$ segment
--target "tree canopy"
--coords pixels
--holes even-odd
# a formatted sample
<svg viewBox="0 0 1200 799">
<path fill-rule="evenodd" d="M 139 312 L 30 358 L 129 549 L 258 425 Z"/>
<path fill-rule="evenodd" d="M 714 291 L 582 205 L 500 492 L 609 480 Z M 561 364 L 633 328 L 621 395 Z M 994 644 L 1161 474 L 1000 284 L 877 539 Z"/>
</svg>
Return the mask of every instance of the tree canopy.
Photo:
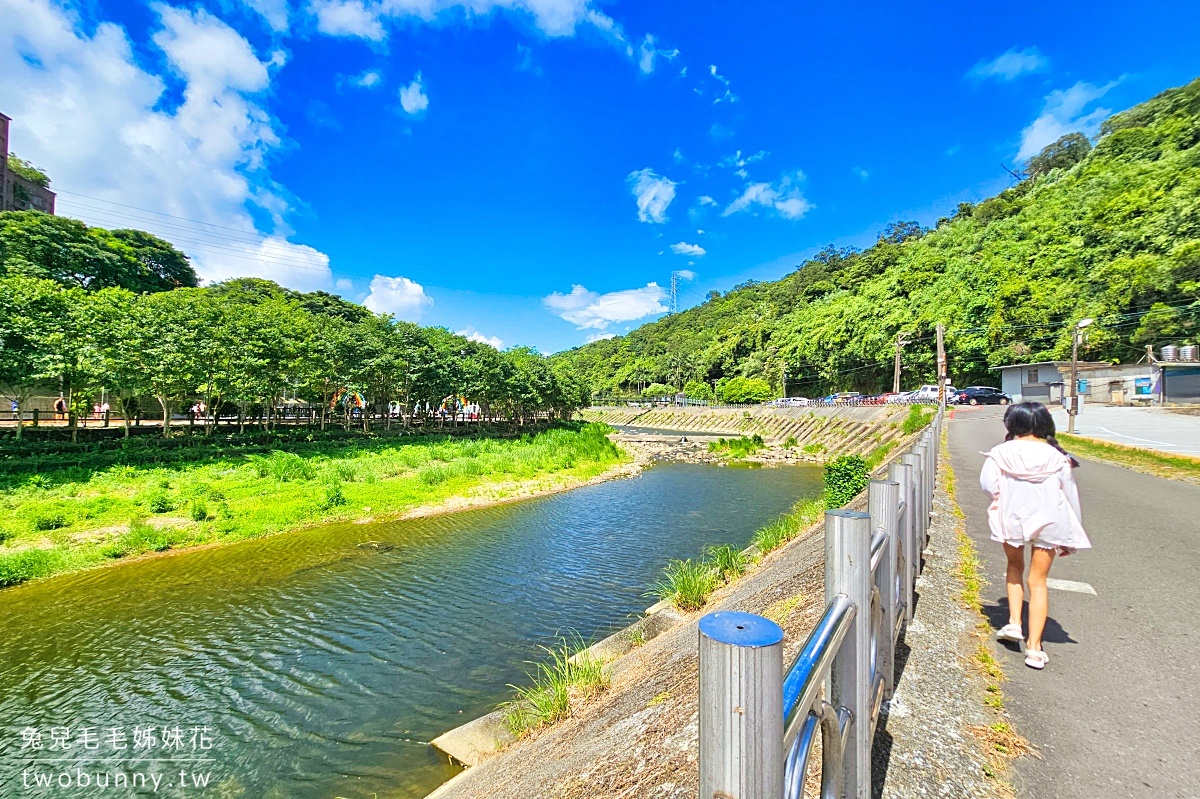
<svg viewBox="0 0 1200 799">
<path fill-rule="evenodd" d="M 179 287 L 196 287 L 198 279 L 186 256 L 169 243 L 144 231 L 130 230 L 109 231 L 98 227 L 90 227 L 76 220 L 34 211 L 0 212 L 0 276 L 15 275 L 50 279 L 64 286 L 78 287 L 91 291 L 114 287 L 124 288 L 137 293 L 166 291 Z"/>
<path fill-rule="evenodd" d="M 7 157 L 8 170 L 42 188 L 49 188 L 51 182 L 49 176 L 41 169 L 35 166 L 28 161 L 20 158 L 15 153 L 9 153 Z"/>
<path fill-rule="evenodd" d="M 1069 358 L 1073 322 L 1084 317 L 1095 317 L 1083 355 L 1090 360 L 1137 360 L 1147 344 L 1177 343 L 1196 336 L 1200 318 L 1200 80 L 1166 92 L 1105 122 L 1094 149 L 1070 135 L 1042 151 L 1028 179 L 976 205 L 964 204 L 932 230 L 906 222 L 891 226 L 865 251 L 827 247 L 780 281 L 743 284 L 723 296 L 711 293 L 703 304 L 644 326 L 624 336 L 595 342 L 554 357 L 574 366 L 602 393 L 629 393 L 653 381 L 680 388 L 688 382 L 759 378 L 780 395 L 786 368 L 788 394 L 811 396 L 844 390 L 879 391 L 891 387 L 895 337 L 902 331 L 910 341 L 904 350 L 905 385 L 928 381 L 936 372 L 934 333 L 937 322 L 945 324 L 950 376 L 959 385 L 995 383 L 992 365 Z"/>
</svg>

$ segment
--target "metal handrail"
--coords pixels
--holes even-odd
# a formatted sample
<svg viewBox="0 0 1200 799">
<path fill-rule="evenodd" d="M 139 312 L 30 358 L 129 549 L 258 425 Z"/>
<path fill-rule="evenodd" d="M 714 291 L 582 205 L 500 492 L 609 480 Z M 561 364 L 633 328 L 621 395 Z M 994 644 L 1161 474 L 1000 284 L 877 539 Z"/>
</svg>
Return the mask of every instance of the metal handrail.
<svg viewBox="0 0 1200 799">
<path fill-rule="evenodd" d="M 754 642 L 708 638 L 701 632 L 700 794 L 802 798 L 811 750 L 819 730 L 822 737 L 821 798 L 830 799 L 864 795 L 871 790 L 870 748 L 884 703 L 894 688 L 895 647 L 913 613 L 915 584 L 927 538 L 943 412 L 939 411 L 929 427 L 889 471 L 889 481 L 872 480 L 868 498 L 870 514 L 843 510 L 826 512 L 826 608 L 788 671 L 781 669 L 783 630 L 761 616 L 738 614 L 773 631 L 769 636 L 759 628 Z"/>
</svg>

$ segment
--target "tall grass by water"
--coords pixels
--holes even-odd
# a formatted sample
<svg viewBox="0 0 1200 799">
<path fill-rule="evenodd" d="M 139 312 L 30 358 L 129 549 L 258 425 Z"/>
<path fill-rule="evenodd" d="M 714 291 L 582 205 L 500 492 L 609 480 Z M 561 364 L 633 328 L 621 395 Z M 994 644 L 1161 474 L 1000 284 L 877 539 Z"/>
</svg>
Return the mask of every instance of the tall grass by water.
<svg viewBox="0 0 1200 799">
<path fill-rule="evenodd" d="M 516 438 L 470 438 L 435 436 L 365 441 L 325 453 L 318 448 L 299 453 L 280 450 L 269 454 L 216 456 L 205 461 L 160 465 L 110 465 L 94 469 L 44 463 L 37 474 L 0 474 L 0 587 L 149 552 L 261 536 L 323 521 L 392 515 L 478 490 L 489 490 L 498 499 L 518 495 L 529 481 L 588 479 L 619 463 L 624 456 L 607 437 L 607 425 L 568 425 Z"/>
<path fill-rule="evenodd" d="M 582 639 L 577 636 L 573 638 L 563 638 L 556 646 L 543 648 L 547 658 L 535 664 L 535 670 L 530 675 L 531 684 L 527 686 L 510 686 L 514 691 L 514 699 L 502 705 L 505 721 L 511 732 L 518 736 L 568 717 L 575 706 L 593 697 L 609 686 L 609 679 L 600 660 L 590 654 Z"/>
</svg>

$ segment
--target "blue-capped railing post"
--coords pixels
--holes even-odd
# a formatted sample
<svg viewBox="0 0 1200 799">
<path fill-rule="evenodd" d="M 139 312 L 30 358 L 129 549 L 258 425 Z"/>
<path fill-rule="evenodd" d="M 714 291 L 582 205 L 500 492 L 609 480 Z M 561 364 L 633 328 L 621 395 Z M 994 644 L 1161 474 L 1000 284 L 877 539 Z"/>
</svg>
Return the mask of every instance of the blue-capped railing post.
<svg viewBox="0 0 1200 799">
<path fill-rule="evenodd" d="M 915 538 L 910 534 L 914 523 L 913 500 L 913 467 L 907 463 L 893 463 L 889 468 L 888 478 L 898 484 L 900 501 L 898 539 L 902 550 L 903 566 L 901 573 L 903 590 L 904 616 L 906 624 L 912 620 L 914 611 L 915 602 L 913 582 L 916 576 L 916 568 L 919 561 L 919 552 L 914 552 Z"/>
<path fill-rule="evenodd" d="M 849 722 L 840 778 L 842 789 L 838 796 L 869 799 L 871 790 L 871 666 L 870 653 L 872 616 L 870 612 L 872 587 L 870 567 L 871 523 L 868 513 L 846 510 L 835 510 L 826 512 L 825 549 L 825 597 L 827 606 L 841 594 L 846 595 L 858 610 L 849 633 L 833 661 L 827 691 L 828 700 L 834 708 L 848 710 Z"/>
<path fill-rule="evenodd" d="M 891 481 L 872 480 L 869 485 L 868 508 L 874 537 L 882 534 L 885 542 L 874 575 L 882 611 L 882 628 L 876 631 L 877 641 L 877 670 L 882 674 L 883 698 L 890 699 L 894 691 L 895 644 L 901 617 L 899 607 L 902 602 L 902 579 L 897 573 L 903 571 L 902 557 L 898 557 L 899 545 L 899 484 Z"/>
<path fill-rule="evenodd" d="M 699 625 L 699 744 L 700 797 L 738 799 L 780 799 L 783 795 L 783 628 L 762 616 L 738 612 L 716 612 L 701 618 Z"/>
</svg>

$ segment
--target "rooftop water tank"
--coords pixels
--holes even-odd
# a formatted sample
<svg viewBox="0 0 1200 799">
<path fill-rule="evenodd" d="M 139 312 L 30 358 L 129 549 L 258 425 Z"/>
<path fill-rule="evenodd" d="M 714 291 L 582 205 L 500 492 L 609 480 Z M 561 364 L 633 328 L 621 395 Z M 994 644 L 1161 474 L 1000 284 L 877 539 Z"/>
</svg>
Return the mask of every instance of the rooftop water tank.
<svg viewBox="0 0 1200 799">
<path fill-rule="evenodd" d="M 1180 360 L 1190 362 L 1194 362 L 1198 360 L 1198 352 L 1200 352 L 1200 348 L 1195 345 L 1185 345 L 1180 348 Z"/>
<path fill-rule="evenodd" d="M 1178 347 L 1174 345 L 1166 345 L 1161 348 L 1161 357 L 1163 361 L 1170 362 L 1178 361 Z"/>
</svg>

